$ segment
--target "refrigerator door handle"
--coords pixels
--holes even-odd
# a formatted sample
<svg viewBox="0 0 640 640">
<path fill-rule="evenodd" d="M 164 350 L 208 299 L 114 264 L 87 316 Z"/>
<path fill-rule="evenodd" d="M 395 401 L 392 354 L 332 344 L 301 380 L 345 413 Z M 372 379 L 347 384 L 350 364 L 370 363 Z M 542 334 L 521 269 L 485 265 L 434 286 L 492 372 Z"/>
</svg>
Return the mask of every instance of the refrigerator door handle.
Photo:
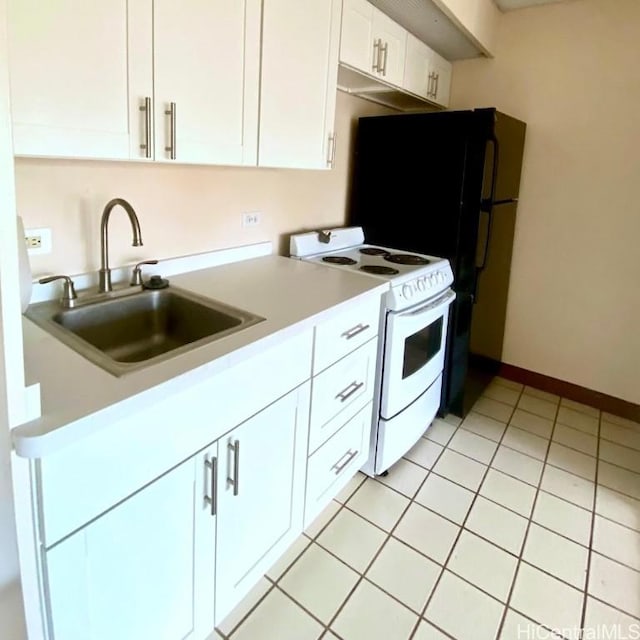
<svg viewBox="0 0 640 640">
<path fill-rule="evenodd" d="M 489 198 L 481 200 L 481 212 L 487 213 L 488 217 L 486 234 L 484 240 L 484 246 L 481 260 L 477 267 L 477 273 L 483 270 L 486 266 L 488 256 L 490 239 L 492 227 L 493 210 L 493 206 L 498 203 L 494 201 L 499 163 L 499 143 L 494 134 L 487 140 L 488 144 L 492 144 L 493 148 L 492 177 Z"/>
<path fill-rule="evenodd" d="M 488 198 L 483 198 L 481 201 L 481 210 L 490 213 L 493 206 L 495 203 L 495 195 L 498 171 L 499 163 L 499 144 L 495 135 L 493 135 L 488 138 L 487 143 L 493 145 L 493 156 L 491 178 L 491 185 Z"/>
</svg>

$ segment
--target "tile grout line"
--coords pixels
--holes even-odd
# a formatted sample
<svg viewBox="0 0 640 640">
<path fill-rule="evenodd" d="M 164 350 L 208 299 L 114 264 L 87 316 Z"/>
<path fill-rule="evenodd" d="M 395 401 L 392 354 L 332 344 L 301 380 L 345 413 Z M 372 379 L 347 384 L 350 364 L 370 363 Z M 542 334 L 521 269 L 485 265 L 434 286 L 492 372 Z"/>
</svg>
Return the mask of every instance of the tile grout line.
<svg viewBox="0 0 640 640">
<path fill-rule="evenodd" d="M 336 502 L 340 506 L 332 516 L 320 529 L 313 537 L 307 536 L 304 532 L 300 535 L 307 537 L 311 543 L 293 559 L 274 581 L 265 573 L 263 577 L 271 583 L 270 587 L 258 600 L 232 629 L 228 635 L 221 634 L 226 640 L 239 630 L 240 627 L 273 590 L 282 578 L 315 541 L 318 536 L 330 525 L 344 507 L 347 500 L 367 481 L 366 475 L 347 497 L 345 503 L 341 503 L 334 499 L 330 502 Z M 306 609 L 280 588 L 279 591 L 283 593 L 297 605 L 301 607 L 306 613 L 310 613 Z M 323 630 L 323 634 L 327 631 L 326 626 Z M 316 617 L 311 614 L 314 619 L 318 620 Z M 221 633 L 217 628 L 216 632 Z M 331 504 L 329 503 L 325 509 Z"/>
<path fill-rule="evenodd" d="M 591 564 L 592 559 L 596 514 L 597 489 L 598 485 L 598 475 L 600 463 L 599 459 L 600 443 L 601 417 L 601 412 L 598 419 L 598 440 L 597 445 L 598 461 L 596 465 L 596 469 L 594 482 L 593 501 L 593 508 L 591 520 L 591 525 L 589 543 L 585 581 L 583 605 L 581 613 L 579 640 L 582 640 L 584 633 L 584 627 L 586 619 L 586 615 L 588 595 Z"/>
<path fill-rule="evenodd" d="M 505 428 L 494 452 L 490 459 L 476 490 L 462 522 L 459 526 L 458 532 L 444 561 L 441 565 L 441 569 L 419 617 L 418 621 L 414 626 L 410 639 L 414 637 L 419 628 L 421 620 L 426 620 L 432 624 L 425 616 L 427 609 L 435 594 L 441 581 L 451 557 L 465 528 L 466 523 L 478 497 L 483 484 L 500 447 L 507 429 Z M 510 421 L 516 409 L 517 404 L 511 408 Z M 519 393 L 518 402 L 522 396 L 522 388 Z M 497 629 L 499 634 L 500 628 Z"/>
<path fill-rule="evenodd" d="M 556 418 L 554 418 L 553 424 L 543 468 L 533 501 L 530 518 L 528 520 L 516 567 L 510 589 L 507 597 L 506 606 L 501 620 L 499 625 L 497 639 L 502 632 L 508 611 L 511 607 L 511 601 L 522 563 L 524 562 L 528 565 L 530 564 L 523 560 L 523 556 L 531 527 L 533 514 L 535 510 L 540 492 L 548 456 L 553 440 L 553 434 L 555 430 L 557 417 L 560 407 L 559 402 L 556 409 Z M 555 575 L 551 577 L 558 579 Z M 540 624 L 537 620 L 535 624 Z M 585 597 L 583 591 L 583 599 Z"/>
<path fill-rule="evenodd" d="M 533 520 L 533 515 L 540 491 L 549 494 L 566 503 L 581 509 L 587 510 L 582 506 L 574 503 L 561 496 L 557 496 L 541 488 L 542 477 L 546 465 L 552 466 L 586 481 L 594 482 L 594 493 L 593 506 L 591 510 L 591 536 L 588 549 L 589 550 L 587 574 L 584 588 L 581 626 L 584 625 L 588 592 L 588 572 L 593 551 L 592 544 L 595 521 L 595 498 L 598 486 L 597 479 L 597 470 L 601 462 L 606 463 L 629 472 L 638 474 L 636 471 L 600 459 L 599 454 L 601 435 L 601 426 L 603 419 L 601 413 L 598 419 L 597 452 L 595 457 L 583 451 L 553 440 L 553 435 L 558 425 L 569 428 L 586 436 L 595 437 L 588 433 L 571 425 L 566 425 L 557 421 L 557 414 L 562 406 L 561 401 L 556 408 L 556 418 L 553 422 L 552 431 L 547 443 L 547 454 L 543 460 L 519 450 L 502 444 L 505 435 L 510 426 L 521 430 L 531 435 L 542 438 L 537 434 L 512 424 L 511 421 L 516 410 L 528 412 L 524 409 L 519 409 L 518 404 L 524 394 L 524 389 L 520 390 L 518 400 L 515 405 L 511 406 L 511 414 L 507 423 L 490 416 L 476 412 L 480 416 L 494 420 L 505 426 L 501 438 L 497 441 L 464 427 L 464 419 L 456 425 L 443 419 L 445 423 L 453 429 L 445 444 L 431 439 L 427 436 L 428 426 L 422 437 L 442 448 L 429 469 L 410 459 L 405 458 L 405 462 L 418 467 L 427 473 L 411 496 L 376 478 L 365 476 L 342 502 L 334 501 L 340 506 L 336 511 L 314 536 L 309 536 L 305 533 L 301 534 L 307 538 L 309 542 L 302 551 L 297 554 L 275 580 L 265 574 L 265 579 L 271 584 L 266 591 L 228 634 L 224 634 L 216 627 L 216 632 L 223 638 L 227 640 L 232 636 L 263 601 L 276 588 L 292 602 L 299 607 L 322 626 L 320 638 L 326 636 L 328 632 L 338 635 L 331 627 L 357 589 L 364 581 L 376 588 L 415 615 L 416 611 L 365 575 L 378 558 L 392 537 L 399 543 L 406 546 L 430 561 L 440 565 L 440 563 L 408 543 L 393 536 L 393 534 L 411 506 L 415 504 L 435 514 L 458 527 L 458 533 L 440 571 L 438 578 L 432 588 L 426 603 L 422 610 L 414 627 L 411 637 L 416 633 L 423 620 L 427 620 L 424 615 L 445 571 L 449 571 L 461 580 L 470 585 L 492 599 L 506 606 L 498 630 L 499 634 L 502 630 L 521 563 L 531 566 L 552 578 L 576 590 L 575 586 L 542 569 L 522 558 L 530 527 Z M 482 495 L 480 491 L 485 481 L 500 445 L 542 463 L 543 467 L 537 486 L 528 483 L 499 469 L 493 469 L 498 473 L 514 479 L 530 487 L 534 487 L 536 491 L 519 556 L 512 553 L 480 535 L 464 527 L 470 513 L 479 495 L 490 502 L 520 517 L 525 517 L 520 513 L 492 499 Z M 355 584 L 329 622 L 325 623 L 286 592 L 279 584 L 280 580 L 288 573 L 291 568 L 310 548 L 314 543 L 319 547 L 353 571 L 359 576 Z M 433 471 L 440 458 L 447 449 L 472 461 L 483 465 L 487 467 L 475 492 L 462 525 L 440 514 L 419 502 L 415 499 L 429 477 L 432 473 L 468 491 L 469 488 Z M 463 530 L 472 534 L 510 555 L 519 558 L 508 598 L 506 604 L 474 583 L 447 567 L 454 550 Z M 345 508 L 350 512 L 359 517 L 385 534 L 385 538 L 377 551 L 362 572 L 348 564 L 329 549 L 325 548 L 318 539 Z M 389 532 L 385 530 L 348 506 L 348 502 L 361 488 L 368 480 L 373 480 L 386 487 L 409 501 L 407 505 Z M 551 446 L 554 442 L 572 450 L 596 459 L 596 479 L 592 481 L 561 467 L 557 467 L 548 463 L 548 455 Z M 466 433 L 470 433 L 496 445 L 496 448 L 488 463 L 477 459 L 454 449 L 449 449 L 452 440 L 461 427 Z M 543 525 L 535 523 L 539 526 L 576 544 L 585 547 L 574 540 Z M 634 619 L 634 615 L 598 598 L 593 598 Z M 636 532 L 636 530 L 605 516 L 600 516 L 624 528 Z M 608 558 L 618 564 L 634 571 L 638 570 L 613 558 Z M 636 451 L 633 447 L 613 442 L 616 445 Z M 607 488 L 633 499 L 638 500 L 615 489 Z M 548 420 L 545 416 L 541 416 L 532 413 L 531 415 Z M 454 638 L 448 632 L 442 632 L 448 637 Z M 432 625 L 441 631 L 437 625 L 432 622 L 428 621 Z M 532 619 L 524 614 L 520 614 L 525 618 Z M 495 402 L 502 402 L 491 397 Z M 607 558 L 604 554 L 598 554 Z"/>
<path fill-rule="evenodd" d="M 329 622 L 327 628 L 333 633 L 335 633 L 331 627 L 337 619 L 353 595 L 365 578 L 367 571 L 371 568 L 386 546 L 389 541 L 392 537 L 394 532 L 410 508 L 414 503 L 412 499 L 408 499 L 408 503 L 405 507 L 395 523 L 386 534 L 386 537 L 373 557 L 366 566 L 355 584 L 349 592 L 347 596 L 338 608 Z M 417 495 L 431 473 L 429 469 L 417 490 L 415 495 Z M 432 466 L 434 466 L 447 448 L 444 446 L 434 461 Z M 415 629 L 419 625 L 421 618 L 420 614 L 418 614 Z M 404 604 L 403 606 L 413 613 L 416 614 Z M 431 424 L 431 422 L 425 429 L 425 434 Z M 345 507 L 349 508 L 345 501 Z M 459 425 L 457 425 L 456 432 L 459 427 Z M 375 588 L 379 588 L 377 584 Z M 379 483 L 385 486 L 384 483 Z M 383 593 L 387 594 L 384 590 Z M 412 637 L 413 633 L 409 636 Z"/>
</svg>

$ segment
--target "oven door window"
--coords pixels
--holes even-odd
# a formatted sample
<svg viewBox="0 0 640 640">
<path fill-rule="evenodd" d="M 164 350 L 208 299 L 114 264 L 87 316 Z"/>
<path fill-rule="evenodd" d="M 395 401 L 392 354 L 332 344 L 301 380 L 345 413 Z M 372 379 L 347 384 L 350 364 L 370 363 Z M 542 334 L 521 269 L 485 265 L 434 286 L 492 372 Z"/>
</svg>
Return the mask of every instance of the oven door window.
<svg viewBox="0 0 640 640">
<path fill-rule="evenodd" d="M 415 373 L 425 365 L 440 352 L 442 340 L 443 322 L 442 316 L 426 327 L 405 338 L 402 374 L 402 379 L 405 379 Z"/>
</svg>

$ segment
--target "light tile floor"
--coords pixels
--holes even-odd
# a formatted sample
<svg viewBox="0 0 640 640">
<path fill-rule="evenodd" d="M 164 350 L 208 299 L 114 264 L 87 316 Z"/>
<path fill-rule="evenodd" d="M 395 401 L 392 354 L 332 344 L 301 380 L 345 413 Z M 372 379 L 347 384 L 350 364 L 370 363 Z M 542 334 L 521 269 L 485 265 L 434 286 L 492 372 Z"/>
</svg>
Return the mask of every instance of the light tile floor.
<svg viewBox="0 0 640 640">
<path fill-rule="evenodd" d="M 235 640 L 443 640 L 617 639 L 640 637 L 640 424 L 497 377 L 463 422 L 452 416 L 434 421 L 418 444 L 382 478 L 372 479 L 359 473 L 218 629 L 219 637 Z"/>
</svg>

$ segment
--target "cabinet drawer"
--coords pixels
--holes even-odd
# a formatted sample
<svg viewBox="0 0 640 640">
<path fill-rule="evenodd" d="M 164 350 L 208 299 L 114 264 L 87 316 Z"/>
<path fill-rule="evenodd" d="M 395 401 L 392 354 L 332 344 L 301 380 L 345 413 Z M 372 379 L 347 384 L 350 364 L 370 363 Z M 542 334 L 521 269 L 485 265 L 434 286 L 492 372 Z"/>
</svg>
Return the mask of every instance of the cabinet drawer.
<svg viewBox="0 0 640 640">
<path fill-rule="evenodd" d="M 308 459 L 307 476 L 307 485 L 305 507 L 305 526 L 308 526 L 317 515 L 346 484 L 353 475 L 362 467 L 368 456 L 372 406 L 371 401 L 355 416 L 350 420 L 317 451 Z"/>
<path fill-rule="evenodd" d="M 324 371 L 313 379 L 309 436 L 309 451 L 312 452 L 341 427 L 356 411 L 373 398 L 377 349 L 377 339 L 373 339 Z"/>
<path fill-rule="evenodd" d="M 314 375 L 365 343 L 379 333 L 378 329 L 381 303 L 379 295 L 372 297 L 335 317 L 317 326 L 315 331 L 313 367 Z"/>
</svg>

